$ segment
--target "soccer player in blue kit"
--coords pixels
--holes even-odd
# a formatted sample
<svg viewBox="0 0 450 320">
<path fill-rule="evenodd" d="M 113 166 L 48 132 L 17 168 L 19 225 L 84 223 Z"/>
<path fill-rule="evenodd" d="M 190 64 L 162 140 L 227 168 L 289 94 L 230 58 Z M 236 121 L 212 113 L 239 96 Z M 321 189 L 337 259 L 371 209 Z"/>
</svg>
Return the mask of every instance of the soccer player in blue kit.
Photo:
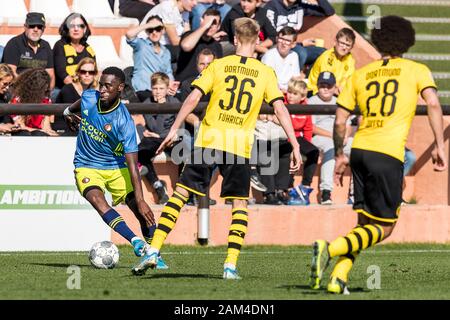
<svg viewBox="0 0 450 320">
<path fill-rule="evenodd" d="M 125 75 L 121 69 L 114 67 L 108 67 L 103 72 L 99 82 L 99 91 L 92 89 L 84 91 L 80 99 L 64 110 L 64 116 L 67 124 L 72 131 L 79 129 L 74 160 L 76 185 L 79 191 L 97 211 L 105 223 L 131 243 L 137 256 L 143 256 L 147 242 L 150 242 L 156 228 L 154 214 L 144 199 L 141 181 L 137 165 L 137 159 L 138 149 L 135 125 L 126 107 L 120 100 L 120 95 L 125 85 Z M 125 202 L 135 215 L 140 224 L 142 233 L 146 241 L 136 236 L 116 210 L 111 207 L 106 200 L 104 193 L 105 188 L 112 194 L 113 206 Z M 159 269 L 167 269 L 163 260 L 159 259 Z M 75 113 L 81 112 L 81 117 Z"/>
</svg>

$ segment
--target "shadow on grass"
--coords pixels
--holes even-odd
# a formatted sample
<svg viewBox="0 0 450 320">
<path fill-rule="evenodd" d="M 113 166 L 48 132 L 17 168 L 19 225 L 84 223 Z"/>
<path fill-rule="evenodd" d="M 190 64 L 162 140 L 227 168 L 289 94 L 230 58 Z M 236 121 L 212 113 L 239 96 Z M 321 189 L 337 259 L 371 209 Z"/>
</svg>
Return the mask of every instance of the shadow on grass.
<svg viewBox="0 0 450 320">
<path fill-rule="evenodd" d="M 99 269 L 95 268 L 90 264 L 70 263 L 72 264 L 66 263 L 27 263 L 30 265 L 42 266 L 47 267 L 60 268 L 64 268 L 66 269 L 71 266 L 77 266 L 83 268 L 90 268 L 98 270 L 108 270 L 106 269 Z M 129 267 L 125 266 L 117 266 L 113 269 L 130 269 Z"/>
<path fill-rule="evenodd" d="M 326 289 L 327 288 L 322 288 L 318 290 L 312 290 L 310 286 L 306 285 L 281 285 L 276 287 L 278 289 L 295 290 L 299 290 L 301 294 L 308 295 L 310 295 L 329 294 Z M 356 288 L 351 288 L 348 290 L 352 293 L 359 293 L 370 292 L 371 290 L 360 287 L 354 287 Z"/>
<path fill-rule="evenodd" d="M 221 279 L 222 281 L 222 276 L 206 274 L 170 274 L 166 273 L 162 274 L 163 273 L 158 273 L 150 274 L 152 273 L 148 273 L 144 276 L 137 277 L 135 276 L 130 276 L 133 277 L 140 278 L 148 280 L 153 279 L 174 279 L 183 278 L 202 279 Z"/>
</svg>

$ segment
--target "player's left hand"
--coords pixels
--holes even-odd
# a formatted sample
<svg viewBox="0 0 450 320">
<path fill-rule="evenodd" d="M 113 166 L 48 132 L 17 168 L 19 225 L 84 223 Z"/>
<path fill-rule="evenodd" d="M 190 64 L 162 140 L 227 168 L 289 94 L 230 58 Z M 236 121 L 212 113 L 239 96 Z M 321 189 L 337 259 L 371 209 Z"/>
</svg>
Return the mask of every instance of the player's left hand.
<svg viewBox="0 0 450 320">
<path fill-rule="evenodd" d="M 436 171 L 444 171 L 447 167 L 447 163 L 445 155 L 445 152 L 443 148 L 439 148 L 435 146 L 431 153 L 432 158 L 433 168 Z"/>
<path fill-rule="evenodd" d="M 148 204 L 144 201 L 139 201 L 137 204 L 139 212 L 141 215 L 146 221 L 148 225 L 153 225 L 155 224 L 155 220 L 154 215 L 151 209 Z"/>
<path fill-rule="evenodd" d="M 349 161 L 348 157 L 342 154 L 342 155 L 336 157 L 335 160 L 334 178 L 334 182 L 339 186 L 343 186 L 343 179 L 344 173 L 349 163 Z"/>
<path fill-rule="evenodd" d="M 299 147 L 298 147 L 293 150 L 290 157 L 291 157 L 290 168 L 289 172 L 292 174 L 296 173 L 300 168 L 300 167 L 302 164 L 302 160 Z"/>
</svg>

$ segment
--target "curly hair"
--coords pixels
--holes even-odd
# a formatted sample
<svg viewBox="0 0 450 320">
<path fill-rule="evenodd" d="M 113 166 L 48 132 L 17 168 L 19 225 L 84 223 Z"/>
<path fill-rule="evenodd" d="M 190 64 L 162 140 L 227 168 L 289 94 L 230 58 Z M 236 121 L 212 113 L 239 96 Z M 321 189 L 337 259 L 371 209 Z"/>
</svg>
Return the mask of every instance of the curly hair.
<svg viewBox="0 0 450 320">
<path fill-rule="evenodd" d="M 379 21 L 380 28 L 375 28 L 371 34 L 371 41 L 380 53 L 395 56 L 399 56 L 407 52 L 409 48 L 415 44 L 415 31 L 410 21 L 402 17 L 392 15 L 383 17 Z"/>
<path fill-rule="evenodd" d="M 14 82 L 13 88 L 13 92 L 14 96 L 18 97 L 21 103 L 41 103 L 43 99 L 49 96 L 50 92 L 50 84 L 51 80 L 49 75 L 45 69 L 41 68 L 37 68 L 35 69 L 29 69 L 25 71 L 18 76 Z"/>
</svg>

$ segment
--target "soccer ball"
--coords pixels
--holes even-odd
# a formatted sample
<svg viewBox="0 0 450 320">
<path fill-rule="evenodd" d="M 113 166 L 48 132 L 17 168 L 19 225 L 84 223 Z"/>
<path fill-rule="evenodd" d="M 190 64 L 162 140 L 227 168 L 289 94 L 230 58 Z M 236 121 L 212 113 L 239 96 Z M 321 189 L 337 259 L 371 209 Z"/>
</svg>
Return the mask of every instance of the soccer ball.
<svg viewBox="0 0 450 320">
<path fill-rule="evenodd" d="M 89 253 L 89 259 L 91 263 L 95 268 L 104 269 L 112 269 L 118 264 L 119 260 L 119 251 L 116 245 L 109 241 L 101 241 L 103 242 L 98 242 L 93 245 Z"/>
</svg>

